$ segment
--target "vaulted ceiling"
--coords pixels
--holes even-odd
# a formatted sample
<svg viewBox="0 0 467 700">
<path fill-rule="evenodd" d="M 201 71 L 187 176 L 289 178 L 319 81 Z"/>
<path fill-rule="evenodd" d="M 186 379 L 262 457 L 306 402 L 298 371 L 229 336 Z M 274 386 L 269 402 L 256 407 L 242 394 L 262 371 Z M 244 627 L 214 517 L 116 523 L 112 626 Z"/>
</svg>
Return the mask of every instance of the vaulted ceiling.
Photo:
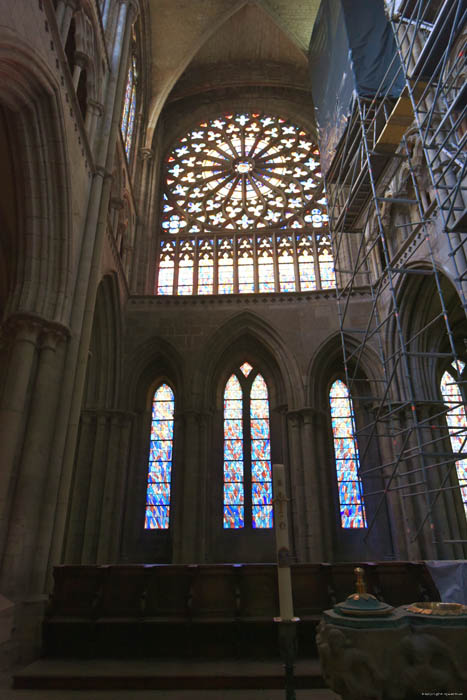
<svg viewBox="0 0 467 700">
<path fill-rule="evenodd" d="M 199 93 L 222 88 L 245 86 L 274 87 L 308 91 L 307 68 L 307 50 L 320 0 L 149 0 L 152 50 L 151 85 L 150 133 L 154 128 L 165 104 Z"/>
</svg>

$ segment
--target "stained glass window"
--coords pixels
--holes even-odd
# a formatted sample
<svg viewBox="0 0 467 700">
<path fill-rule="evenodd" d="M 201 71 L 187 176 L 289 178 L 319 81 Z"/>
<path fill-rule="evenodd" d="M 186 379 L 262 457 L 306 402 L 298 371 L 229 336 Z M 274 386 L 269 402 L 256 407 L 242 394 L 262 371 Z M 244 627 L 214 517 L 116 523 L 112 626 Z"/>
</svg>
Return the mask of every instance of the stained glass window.
<svg viewBox="0 0 467 700">
<path fill-rule="evenodd" d="M 327 210 L 319 159 L 319 152 L 312 138 L 303 128 L 284 118 L 252 112 L 222 115 L 212 120 L 202 122 L 178 140 L 165 161 L 165 184 L 162 207 L 162 249 L 167 241 L 166 236 L 192 239 L 209 237 L 212 243 L 212 257 L 199 256 L 193 260 L 194 279 L 208 279 L 188 292 L 189 285 L 178 286 L 174 277 L 171 294 L 213 294 L 289 292 L 309 291 L 335 287 L 334 265 L 330 245 Z M 158 263 L 159 275 L 155 292 L 168 287 L 159 280 L 166 275 L 166 262 L 160 250 Z M 186 266 L 179 244 L 174 262 L 175 268 Z"/>
<path fill-rule="evenodd" d="M 366 517 L 362 487 L 359 475 L 359 459 L 358 448 L 355 436 L 355 422 L 353 408 L 353 403 L 346 385 L 342 380 L 336 380 L 331 387 L 329 395 L 338 490 L 339 496 L 341 528 L 366 528 Z"/>
<path fill-rule="evenodd" d="M 131 148 L 134 130 L 136 107 L 136 88 L 138 76 L 136 58 L 133 54 L 128 72 L 121 123 L 121 132 L 127 158 L 130 159 Z"/>
<path fill-rule="evenodd" d="M 224 468 L 223 525 L 224 529 L 237 529 L 248 527 L 255 529 L 272 528 L 273 524 L 269 408 L 268 392 L 266 383 L 262 376 L 256 372 L 251 364 L 244 362 L 237 371 L 229 379 L 224 390 Z"/>
<path fill-rule="evenodd" d="M 156 391 L 153 398 L 149 461 L 146 506 L 145 529 L 156 529 L 161 530 L 169 528 L 173 439 L 174 397 L 172 389 L 164 382 Z"/>
<path fill-rule="evenodd" d="M 465 511 L 467 518 L 467 420 L 465 403 L 461 394 L 460 386 L 450 371 L 446 370 L 443 375 L 441 381 L 441 391 L 445 405 L 449 408 L 446 414 L 446 418 L 452 450 L 455 455 L 461 457 L 456 462 L 456 466 L 457 476 L 460 488 Z M 455 371 L 458 367 L 459 376 L 464 368 L 464 363 L 460 361 L 452 364 Z"/>
</svg>

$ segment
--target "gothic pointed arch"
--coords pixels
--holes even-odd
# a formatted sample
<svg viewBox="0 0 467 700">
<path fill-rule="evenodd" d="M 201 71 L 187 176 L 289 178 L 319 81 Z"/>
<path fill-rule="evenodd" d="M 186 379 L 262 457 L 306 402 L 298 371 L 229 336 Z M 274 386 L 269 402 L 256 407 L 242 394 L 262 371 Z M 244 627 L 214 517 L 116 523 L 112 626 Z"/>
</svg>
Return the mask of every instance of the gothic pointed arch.
<svg viewBox="0 0 467 700">
<path fill-rule="evenodd" d="M 70 246 L 69 174 L 66 162 L 63 117 L 59 101 L 56 77 L 23 40 L 7 28 L 2 28 L 0 35 L 0 102 L 3 112 L 3 120 L 15 151 L 14 186 L 22 203 L 17 212 L 16 230 L 10 233 L 9 251 L 11 256 L 8 266 L 16 271 L 10 284 L 5 314 L 13 314 L 18 310 L 36 313 L 51 320 L 61 322 L 66 321 L 69 308 L 71 277 L 70 271 L 71 253 Z M 15 61 L 10 60 L 14 53 Z"/>
<path fill-rule="evenodd" d="M 266 381 L 269 377 L 272 385 L 270 400 L 273 406 L 287 404 L 291 406 L 300 405 L 302 398 L 300 391 L 301 384 L 300 373 L 297 361 L 275 328 L 261 317 L 250 311 L 245 311 L 234 315 L 212 334 L 203 350 L 203 357 L 207 358 L 206 369 L 197 373 L 194 379 L 194 392 L 199 395 L 206 406 L 218 401 L 221 395 L 220 385 L 227 380 L 228 367 L 240 363 L 245 359 L 264 368 Z M 212 382 L 205 382 L 205 376 L 212 377 Z"/>
</svg>

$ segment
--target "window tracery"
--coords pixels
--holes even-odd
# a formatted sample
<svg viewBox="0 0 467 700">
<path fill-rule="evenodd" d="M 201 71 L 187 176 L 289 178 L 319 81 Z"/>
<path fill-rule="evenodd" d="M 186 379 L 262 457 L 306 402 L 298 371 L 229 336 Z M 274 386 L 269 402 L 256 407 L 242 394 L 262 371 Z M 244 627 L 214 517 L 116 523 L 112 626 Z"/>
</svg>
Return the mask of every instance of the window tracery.
<svg viewBox="0 0 467 700">
<path fill-rule="evenodd" d="M 170 516 L 171 481 L 173 444 L 174 396 L 172 389 L 164 382 L 156 391 L 153 398 L 148 475 L 146 505 L 145 529 L 151 529 L 164 530 L 169 528 Z"/>
<path fill-rule="evenodd" d="M 361 479 L 359 475 L 359 456 L 357 443 L 355 437 L 355 421 L 352 400 L 346 384 L 339 379 L 332 384 L 329 394 L 336 470 L 340 509 L 341 527 L 345 529 L 366 527 L 366 516 Z"/>
<path fill-rule="evenodd" d="M 467 452 L 467 419 L 465 403 L 462 396 L 460 386 L 453 375 L 458 372 L 460 376 L 465 366 L 464 363 L 458 360 L 456 368 L 456 362 L 453 363 L 454 372 L 447 370 L 443 373 L 440 385 L 442 395 L 445 404 L 448 408 L 446 415 L 446 419 L 452 450 L 455 455 Z M 467 459 L 460 459 L 456 461 L 456 470 L 462 499 L 467 518 Z"/>
<path fill-rule="evenodd" d="M 306 291 L 316 289 L 328 289 L 336 285 L 330 242 L 326 205 L 317 146 L 302 128 L 283 118 L 254 113 L 226 114 L 200 124 L 180 139 L 169 154 L 165 166 L 165 186 L 162 209 L 162 234 L 159 251 L 159 269 L 156 294 L 181 294 L 174 277 L 172 288 L 167 283 L 165 249 L 169 240 L 175 238 L 174 270 L 191 268 L 194 282 L 191 293 L 216 294 Z M 200 257 L 199 250 L 206 246 L 211 246 L 212 256 Z M 183 253 L 188 239 L 193 251 L 188 257 Z M 208 274 L 208 285 L 198 283 L 198 277 Z"/>
<path fill-rule="evenodd" d="M 265 380 L 248 362 L 244 362 L 236 372 L 232 374 L 226 384 L 224 394 L 224 466 L 223 529 L 240 529 L 246 527 L 265 529 L 273 527 L 269 407 L 268 390 Z"/>
</svg>

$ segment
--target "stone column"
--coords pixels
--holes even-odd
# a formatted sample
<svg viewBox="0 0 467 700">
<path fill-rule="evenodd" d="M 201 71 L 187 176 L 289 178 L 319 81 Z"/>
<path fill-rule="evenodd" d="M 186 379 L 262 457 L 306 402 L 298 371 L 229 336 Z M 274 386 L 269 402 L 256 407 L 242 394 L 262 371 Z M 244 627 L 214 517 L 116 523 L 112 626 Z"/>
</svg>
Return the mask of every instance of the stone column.
<svg viewBox="0 0 467 700">
<path fill-rule="evenodd" d="M 4 340 L 10 345 L 9 364 L 5 367 L 6 379 L 0 406 L 0 515 L 0 543 L 3 551 L 5 539 L 7 532 L 21 445 L 26 419 L 27 396 L 37 350 L 38 337 L 41 329 L 41 325 L 38 319 L 24 315 L 17 315 L 7 320 L 2 329 Z"/>
<path fill-rule="evenodd" d="M 115 539 L 118 543 L 120 538 L 122 515 L 117 497 L 119 482 L 125 481 L 127 462 L 128 455 L 124 448 L 124 439 L 125 433 L 123 429 L 128 422 L 125 414 L 119 411 L 111 411 L 110 416 L 110 424 L 108 432 L 108 441 L 106 471 L 103 488 L 100 513 L 100 525 L 98 533 L 97 564 L 113 563 L 113 553 L 115 549 Z M 114 517 L 118 513 L 120 518 Z"/>
<path fill-rule="evenodd" d="M 62 389 L 63 409 L 59 414 L 56 439 L 51 459 L 56 493 L 57 510 L 48 517 L 48 526 L 52 540 L 49 561 L 54 564 L 62 559 L 65 528 L 73 479 L 73 471 L 78 429 L 81 411 L 88 356 L 97 291 L 102 272 L 101 261 L 107 222 L 116 140 L 119 127 L 132 23 L 138 8 L 137 0 L 121 0 L 119 8 L 119 18 L 111 54 L 111 71 L 106 93 L 102 126 L 99 137 L 96 141 L 96 166 L 91 186 L 77 278 L 71 323 L 72 337 Z"/>
<path fill-rule="evenodd" d="M 87 111 L 86 115 L 85 128 L 88 135 L 88 141 L 92 151 L 93 149 L 94 139 L 96 131 L 96 127 L 99 119 L 103 115 L 104 107 L 101 103 L 91 99 L 87 100 Z"/>
<path fill-rule="evenodd" d="M 76 10 L 78 5 L 77 0 L 65 0 L 60 3 L 61 7 L 57 9 L 57 20 L 63 45 L 65 46 L 69 31 L 71 22 L 73 15 Z M 61 22 L 58 21 L 60 17 Z"/>
<path fill-rule="evenodd" d="M 17 479 L 10 520 L 9 534 L 3 561 L 2 581 L 4 591 L 9 591 L 16 596 L 28 593 L 31 579 L 34 578 L 33 565 L 35 557 L 43 503 L 46 494 L 48 475 L 49 451 L 54 429 L 56 412 L 60 387 L 63 357 L 57 357 L 57 345 L 68 337 L 68 330 L 58 325 L 42 322 L 39 338 L 39 356 L 36 375 L 32 393 L 33 397 L 25 432 L 21 460 L 18 466 Z"/>
<path fill-rule="evenodd" d="M 184 412 L 185 422 L 185 437 L 183 490 L 182 495 L 183 511 L 181 520 L 182 524 L 181 558 L 182 563 L 194 563 L 196 559 L 197 545 L 200 532 L 199 509 L 201 486 L 208 486 L 200 484 L 199 461 L 199 415 L 193 410 L 188 410 Z"/>
<path fill-rule="evenodd" d="M 119 430 L 120 434 L 119 447 L 115 468 L 114 500 L 111 518 L 112 518 L 112 527 L 111 534 L 108 545 L 108 559 L 110 563 L 116 563 L 119 559 L 122 547 L 123 528 L 124 520 L 124 511 L 128 486 L 128 470 L 131 432 L 134 418 L 134 413 L 119 412 Z"/>
<path fill-rule="evenodd" d="M 196 562 L 202 562 L 206 560 L 206 547 L 208 540 L 208 535 L 207 528 L 210 527 L 211 523 L 208 517 L 207 491 L 210 487 L 208 468 L 210 448 L 210 429 L 212 416 L 212 412 L 202 412 L 199 416 L 199 479 L 200 491 L 198 509 L 199 525 L 198 532 L 197 555 Z"/>
<path fill-rule="evenodd" d="M 135 254 L 131 263 L 131 269 L 128 280 L 131 291 L 141 290 L 141 284 L 138 276 L 143 273 L 141 262 L 146 258 L 147 254 L 144 244 L 144 237 L 147 230 L 148 223 L 146 213 L 150 206 L 149 197 L 150 193 L 151 173 L 153 166 L 153 151 L 148 148 L 142 148 L 139 152 L 139 156 L 142 162 L 141 171 L 139 181 L 139 194 L 138 207 L 139 213 L 136 224 L 135 237 Z"/>
<path fill-rule="evenodd" d="M 326 468 L 326 464 L 319 460 L 317 450 L 313 447 L 316 443 L 316 410 L 307 406 L 301 412 L 303 420 L 302 441 L 302 446 L 304 461 L 304 489 L 307 527 L 307 551 L 308 559 L 315 562 L 323 561 L 323 518 L 322 507 L 323 495 L 320 487 L 319 472 Z"/>
<path fill-rule="evenodd" d="M 291 500 L 290 509 L 296 535 L 295 548 L 295 553 L 298 561 L 307 561 L 307 542 L 306 525 L 304 516 L 306 509 L 304 490 L 303 469 L 303 464 L 301 444 L 301 426 L 302 420 L 300 411 L 291 411 L 287 413 L 288 437 L 290 461 L 289 468 L 290 496 Z"/>
<path fill-rule="evenodd" d="M 95 564 L 97 561 L 97 552 L 104 492 L 104 486 L 106 474 L 106 467 L 108 443 L 109 421 L 109 416 L 106 410 L 98 413 L 97 420 L 97 425 L 91 469 L 89 489 L 89 494 L 83 545 L 82 564 Z"/>
<path fill-rule="evenodd" d="M 317 484 L 320 501 L 320 524 L 322 536 L 322 558 L 326 561 L 330 561 L 333 557 L 333 539 L 334 505 L 330 483 L 335 478 L 331 476 L 330 469 L 335 470 L 334 461 L 334 455 L 327 415 L 326 413 L 317 411 L 311 416 L 313 428 L 313 449 L 315 456 Z"/>
</svg>

